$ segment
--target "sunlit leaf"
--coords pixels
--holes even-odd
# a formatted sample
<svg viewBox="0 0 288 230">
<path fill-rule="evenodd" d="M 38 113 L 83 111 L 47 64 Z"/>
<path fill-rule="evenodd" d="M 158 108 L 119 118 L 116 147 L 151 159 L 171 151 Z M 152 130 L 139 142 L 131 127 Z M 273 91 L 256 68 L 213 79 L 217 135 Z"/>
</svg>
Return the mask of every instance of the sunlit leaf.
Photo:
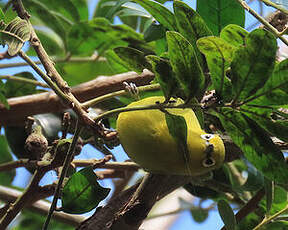
<svg viewBox="0 0 288 230">
<path fill-rule="evenodd" d="M 272 73 L 274 66 L 275 59 L 277 47 L 276 39 L 271 32 L 261 29 L 256 29 L 250 33 L 247 37 L 246 42 L 246 46 L 238 49 L 235 53 L 233 59 L 231 63 L 231 78 L 233 87 L 234 97 L 234 101 L 242 100 L 256 93 L 260 89 L 262 88 Z"/>
<path fill-rule="evenodd" d="M 235 46 L 236 47 L 244 46 L 246 42 L 246 37 L 248 34 L 248 32 L 240 26 L 233 24 L 229 24 L 221 30 L 220 34 L 220 38 L 221 38 L 231 45 Z"/>
<path fill-rule="evenodd" d="M 199 0 L 201 1 L 197 1 L 197 11 L 205 21 L 208 26 L 212 31 L 214 35 L 219 35 L 220 32 L 226 25 L 231 24 L 236 24 L 240 26 L 244 27 L 245 19 L 245 12 L 243 8 L 237 1 L 225 0 L 209 0 L 203 1 Z"/>
<path fill-rule="evenodd" d="M 166 8 L 162 5 L 158 3 L 148 0 L 133 0 L 140 5 L 148 11 L 158 22 L 164 26 L 169 30 L 176 30 L 176 22 L 173 13 Z"/>
</svg>

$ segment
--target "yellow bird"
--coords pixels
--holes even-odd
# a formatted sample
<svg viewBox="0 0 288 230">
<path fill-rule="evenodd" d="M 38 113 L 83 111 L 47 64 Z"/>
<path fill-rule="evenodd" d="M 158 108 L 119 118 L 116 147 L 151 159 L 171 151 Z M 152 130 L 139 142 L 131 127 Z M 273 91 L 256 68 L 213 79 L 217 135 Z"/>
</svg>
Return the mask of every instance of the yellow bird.
<svg viewBox="0 0 288 230">
<path fill-rule="evenodd" d="M 170 135 L 165 117 L 165 113 L 158 109 L 150 110 L 130 111 L 119 114 L 117 121 L 117 129 L 119 136 L 120 142 L 128 156 L 146 170 L 150 172 L 161 174 L 198 176 L 206 173 L 221 166 L 224 160 L 225 154 L 225 148 L 222 140 L 218 135 L 205 133 L 201 128 L 197 118 L 192 109 L 165 109 L 171 114 L 183 116 L 187 125 L 187 146 L 189 157 L 185 158 L 179 148 L 174 138 Z M 149 97 L 129 104 L 126 108 L 149 105 L 153 105 L 157 102 L 161 103 L 165 101 L 165 97 Z M 177 105 L 184 102 L 180 99 L 178 99 L 173 102 L 168 102 Z"/>
</svg>

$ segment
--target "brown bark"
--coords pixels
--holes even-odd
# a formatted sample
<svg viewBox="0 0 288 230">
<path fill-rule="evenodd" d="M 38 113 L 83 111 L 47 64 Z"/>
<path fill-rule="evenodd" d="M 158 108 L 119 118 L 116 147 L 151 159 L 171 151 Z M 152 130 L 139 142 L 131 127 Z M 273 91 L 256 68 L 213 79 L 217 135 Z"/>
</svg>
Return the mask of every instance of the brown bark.
<svg viewBox="0 0 288 230">
<path fill-rule="evenodd" d="M 43 113 L 49 113 L 60 112 L 68 108 L 62 104 L 59 98 L 55 93 L 51 92 L 43 93 L 25 96 L 7 99 L 11 109 L 7 110 L 4 105 L 0 104 L 0 125 L 21 125 L 25 120 L 27 116 Z M 77 86 L 72 88 L 72 92 L 75 97 L 81 102 L 116 91 L 124 89 L 123 84 L 124 81 L 128 82 L 132 82 L 139 86 L 143 85 L 147 85 L 154 77 L 153 73 L 145 71 L 140 75 L 134 72 L 130 72 L 111 76 L 100 76 L 95 79 L 88 82 L 83 83 Z"/>
</svg>

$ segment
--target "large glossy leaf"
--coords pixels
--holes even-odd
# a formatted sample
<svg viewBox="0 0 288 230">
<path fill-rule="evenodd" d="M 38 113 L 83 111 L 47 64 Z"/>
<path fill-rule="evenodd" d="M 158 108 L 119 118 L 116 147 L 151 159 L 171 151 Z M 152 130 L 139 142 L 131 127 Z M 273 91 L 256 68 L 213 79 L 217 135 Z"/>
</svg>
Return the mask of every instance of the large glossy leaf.
<svg viewBox="0 0 288 230">
<path fill-rule="evenodd" d="M 230 24 L 223 28 L 220 34 L 220 38 L 221 38 L 231 45 L 235 46 L 236 47 L 244 46 L 246 42 L 246 37 L 248 34 L 248 32 L 240 26 L 234 24 Z"/>
<path fill-rule="evenodd" d="M 167 32 L 167 39 L 169 55 L 172 68 L 176 75 L 176 77 L 183 88 L 188 100 L 195 96 L 199 96 L 198 94 L 203 90 L 204 78 L 202 70 L 198 61 L 193 47 L 179 32 Z"/>
<path fill-rule="evenodd" d="M 101 187 L 97 181 L 97 177 L 92 168 L 93 167 L 87 167 L 72 175 L 72 176 L 65 185 L 63 189 L 62 204 L 62 210 L 68 213 L 79 214 L 84 213 L 90 211 L 96 207 L 99 203 L 101 201 L 106 198 L 110 191 L 110 189 Z"/>
<path fill-rule="evenodd" d="M 168 60 L 152 55 L 148 55 L 150 56 L 146 56 L 147 60 L 151 63 L 153 71 L 157 80 L 158 81 L 165 96 L 166 102 L 167 100 L 168 102 L 172 95 L 175 95 L 175 92 L 179 86 L 174 74 L 172 70 L 172 68 Z"/>
<path fill-rule="evenodd" d="M 173 13 L 166 8 L 162 5 L 158 3 L 154 2 L 150 0 L 135 0 L 133 1 L 137 3 L 140 5 L 148 11 L 158 22 L 164 26 L 169 30 L 177 30 L 176 23 Z"/>
<path fill-rule="evenodd" d="M 2 135 L 0 135 L 0 164 L 9 162 L 13 160 L 13 159 L 10 152 L 6 138 Z M 15 170 L 11 170 L 6 172 L 1 172 L 0 175 L 1 179 L 0 184 L 6 186 L 11 185 L 12 182 L 16 173 L 16 171 Z"/>
<path fill-rule="evenodd" d="M 252 100 L 250 104 L 269 105 L 283 105 L 287 104 L 288 98 L 288 59 L 286 59 L 281 62 L 276 64 L 273 72 L 271 77 L 268 80 L 261 90 L 258 91 L 256 95 L 246 100 Z"/>
<path fill-rule="evenodd" d="M 145 58 L 145 57 L 144 53 L 136 49 L 131 48 L 127 47 L 118 47 L 114 49 L 115 53 L 125 62 L 130 69 L 138 73 L 142 73 L 143 69 L 147 69 L 151 70 L 151 65 Z"/>
<path fill-rule="evenodd" d="M 275 59 L 277 47 L 276 39 L 271 32 L 261 29 L 257 29 L 248 34 L 246 42 L 246 46 L 240 48 L 235 52 L 234 57 L 231 63 L 231 76 L 233 88 L 234 101 L 241 101 L 254 94 L 260 89 L 262 88 L 272 73 L 274 66 Z"/>
<path fill-rule="evenodd" d="M 200 38 L 203 37 L 210 36 L 213 34 L 212 33 L 204 21 L 197 12 L 184 3 L 180 1 L 174 1 L 174 12 L 176 20 L 178 30 L 191 44 L 193 46 L 199 62 L 203 65 L 203 58 L 200 53 L 196 45 L 196 41 Z"/>
<path fill-rule="evenodd" d="M 243 151 L 245 156 L 258 170 L 262 172 L 264 176 L 271 180 L 281 183 L 287 183 L 288 177 L 288 165 L 285 163 L 284 158 L 282 153 L 272 141 L 264 129 L 263 129 L 253 120 L 244 114 L 229 108 L 222 108 L 221 112 L 218 116 L 223 126 L 230 136 L 235 144 L 237 144 Z"/>
<path fill-rule="evenodd" d="M 241 26 L 244 27 L 245 19 L 245 14 L 244 10 L 240 4 L 236 1 L 226 0 L 208 0 L 204 1 L 199 0 L 201 1 L 197 1 L 197 11 L 205 21 L 210 29 L 211 29 L 214 35 L 218 35 L 222 29 L 223 28 L 227 25 L 230 24 L 236 24 Z"/>
<path fill-rule="evenodd" d="M 200 51 L 205 55 L 208 66 L 210 72 L 211 78 L 212 83 L 218 95 L 225 101 L 229 101 L 231 98 L 231 88 L 232 86 L 230 80 L 226 76 L 226 71 L 230 65 L 234 54 L 235 48 L 224 40 L 218 37 L 211 36 L 209 37 L 200 38 L 197 42 L 197 45 Z"/>
</svg>

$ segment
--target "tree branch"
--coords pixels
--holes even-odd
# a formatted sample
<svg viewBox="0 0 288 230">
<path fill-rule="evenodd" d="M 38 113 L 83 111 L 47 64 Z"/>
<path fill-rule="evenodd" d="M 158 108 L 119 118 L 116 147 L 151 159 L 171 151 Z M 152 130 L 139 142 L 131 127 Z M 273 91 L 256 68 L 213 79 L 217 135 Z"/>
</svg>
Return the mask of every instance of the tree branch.
<svg viewBox="0 0 288 230">
<path fill-rule="evenodd" d="M 23 125 L 25 120 L 27 116 L 43 113 L 52 113 L 63 111 L 69 107 L 62 104 L 58 96 L 53 92 L 48 92 L 44 93 L 12 98 L 8 99 L 8 103 L 10 106 L 10 110 L 6 109 L 4 105 L 0 104 L 0 125 Z M 129 83 L 132 82 L 136 84 L 137 86 L 146 85 L 152 80 L 153 80 L 154 76 L 151 72 L 146 70 L 140 75 L 134 72 L 129 72 L 115 75 L 111 76 L 100 76 L 95 79 L 81 84 L 77 86 L 72 88 L 72 92 L 79 101 L 82 102 L 110 93 L 124 89 L 123 88 L 123 82 L 125 81 Z"/>
<path fill-rule="evenodd" d="M 70 225 L 77 226 L 86 219 L 84 217 L 80 215 L 72 215 L 61 212 L 55 212 L 53 216 L 54 219 Z M 0 200 L 1 200 L 7 203 L 11 203 L 15 202 L 18 198 L 22 196 L 22 192 L 21 192 L 17 190 L 5 187 L 0 185 Z M 26 207 L 30 210 L 41 215 L 47 215 L 49 208 L 51 204 L 49 202 L 41 200 L 39 200 L 34 203 L 30 204 Z M 50 193 L 51 196 L 53 193 L 53 189 Z M 45 197 L 49 196 L 47 193 Z"/>
</svg>

